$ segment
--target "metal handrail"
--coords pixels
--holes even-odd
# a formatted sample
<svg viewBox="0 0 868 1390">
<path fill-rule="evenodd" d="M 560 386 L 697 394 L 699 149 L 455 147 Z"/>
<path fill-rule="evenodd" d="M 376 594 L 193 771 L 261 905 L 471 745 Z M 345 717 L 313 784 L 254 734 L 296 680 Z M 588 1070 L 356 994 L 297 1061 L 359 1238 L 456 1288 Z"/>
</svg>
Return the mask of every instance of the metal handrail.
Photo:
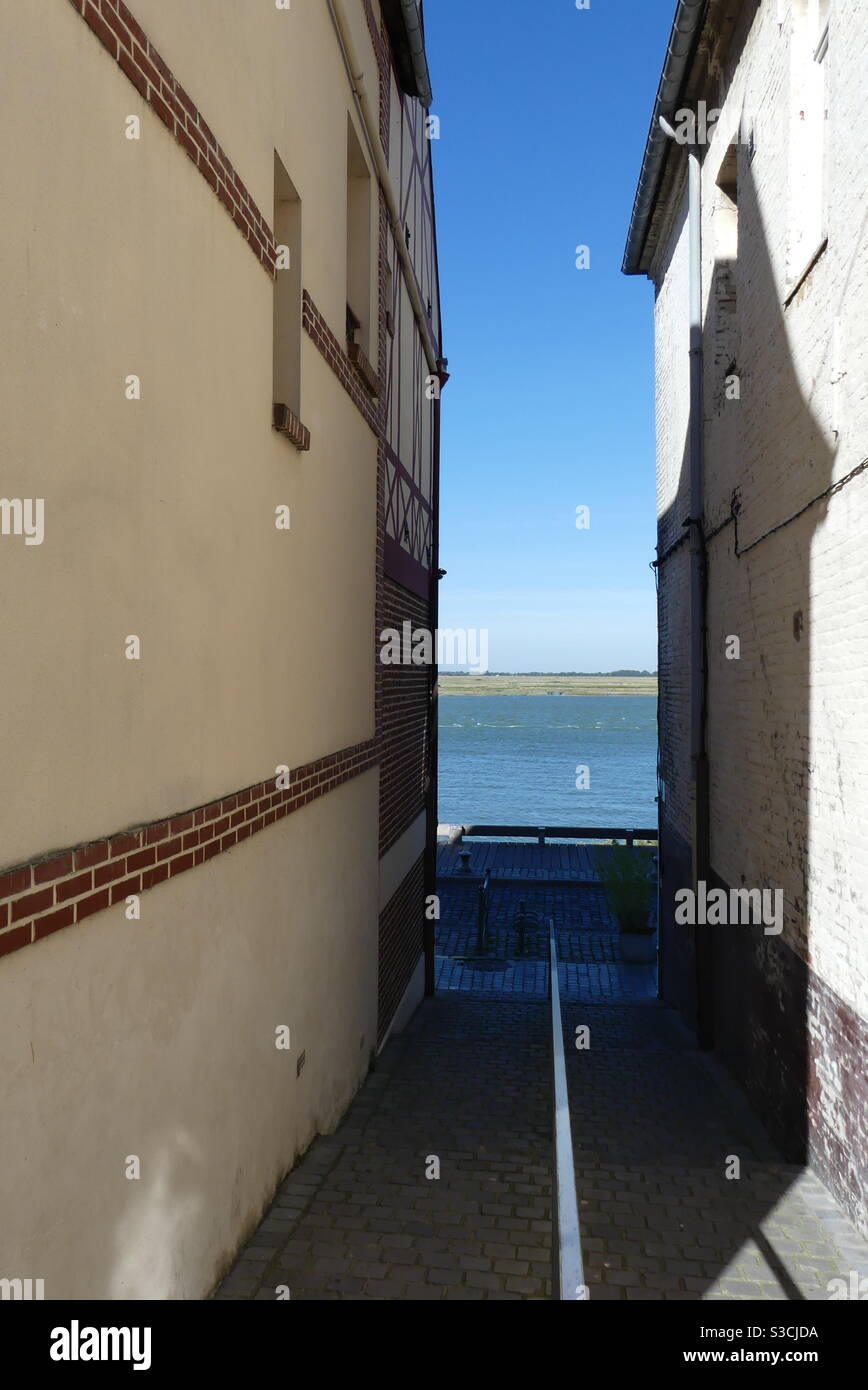
<svg viewBox="0 0 868 1390">
<path fill-rule="evenodd" d="M 553 1178 L 552 1249 L 553 1271 L 552 1298 L 558 1301 L 587 1300 L 588 1292 L 584 1277 L 566 1071 L 558 973 L 558 962 L 554 920 L 549 918 L 550 949 L 550 988 L 552 1045 L 553 1135 L 554 1165 Z"/>
<path fill-rule="evenodd" d="M 645 829 L 585 827 L 561 827 L 493 824 L 463 825 L 441 824 L 437 828 L 438 839 L 446 839 L 450 845 L 461 844 L 465 838 L 479 837 L 492 838 L 513 838 L 536 839 L 538 844 L 544 845 L 547 840 L 566 839 L 607 840 L 624 841 L 631 848 L 636 840 L 658 843 L 659 836 L 658 827 Z"/>
<path fill-rule="evenodd" d="M 484 875 L 484 879 L 478 890 L 477 929 L 476 951 L 480 954 L 484 949 L 486 944 L 489 902 L 489 895 L 492 873 L 491 868 L 487 868 Z"/>
</svg>

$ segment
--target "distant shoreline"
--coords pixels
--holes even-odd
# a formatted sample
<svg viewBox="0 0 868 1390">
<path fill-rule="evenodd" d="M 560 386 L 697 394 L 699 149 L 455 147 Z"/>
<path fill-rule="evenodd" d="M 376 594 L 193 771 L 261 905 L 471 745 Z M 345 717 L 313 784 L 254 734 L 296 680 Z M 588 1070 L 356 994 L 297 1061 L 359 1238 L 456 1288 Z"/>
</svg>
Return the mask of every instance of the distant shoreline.
<svg viewBox="0 0 868 1390">
<path fill-rule="evenodd" d="M 439 693 L 443 696 L 467 695 L 480 696 L 508 695 L 557 696 L 657 696 L 658 682 L 656 676 L 622 677 L 618 676 L 476 675 L 459 675 L 441 674 L 439 678 Z"/>
</svg>

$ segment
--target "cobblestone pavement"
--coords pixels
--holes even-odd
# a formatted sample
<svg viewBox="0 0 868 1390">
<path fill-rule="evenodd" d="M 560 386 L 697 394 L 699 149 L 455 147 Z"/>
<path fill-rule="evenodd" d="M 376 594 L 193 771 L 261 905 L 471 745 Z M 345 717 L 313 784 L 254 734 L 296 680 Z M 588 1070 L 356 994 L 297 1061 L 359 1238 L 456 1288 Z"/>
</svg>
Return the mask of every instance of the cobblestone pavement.
<svg viewBox="0 0 868 1390">
<path fill-rule="evenodd" d="M 488 891 L 487 935 L 495 954 L 516 954 L 519 942 L 515 919 L 522 903 L 525 912 L 536 917 L 539 926 L 528 928 L 523 935 L 527 955 L 548 955 L 548 921 L 553 918 L 559 941 L 559 953 L 563 959 L 613 959 L 617 953 L 618 928 L 609 908 L 605 890 L 597 884 L 540 884 L 493 881 Z M 437 929 L 439 942 L 452 954 L 466 954 L 475 947 L 479 884 L 447 879 L 438 881 L 441 914 Z M 599 955 L 585 956 L 583 944 L 590 932 L 599 943 Z"/>
<path fill-rule="evenodd" d="M 542 1002 L 448 996 L 426 1002 L 402 1037 L 391 1042 L 334 1136 L 318 1139 L 281 1187 L 272 1207 L 215 1296 L 221 1299 L 276 1299 L 279 1286 L 288 1286 L 292 1299 L 470 1300 L 540 1299 L 550 1295 L 550 1145 L 548 1007 Z M 672 1012 L 654 1002 L 627 1005 L 572 1002 L 564 1010 L 582 1238 L 591 1299 L 826 1299 L 829 1279 L 868 1274 L 868 1250 L 814 1176 L 781 1164 L 739 1096 L 692 1047 Z M 590 1027 L 590 1048 L 581 1052 L 569 1044 L 579 1024 Z M 740 1158 L 740 1179 L 724 1178 L 728 1155 Z M 440 1179 L 425 1177 L 432 1156 L 440 1161 Z"/>
<path fill-rule="evenodd" d="M 486 959 L 477 953 L 477 904 L 478 884 L 438 879 L 441 917 L 436 929 L 436 986 L 439 991 L 546 999 L 548 994 L 549 918 L 554 920 L 559 955 L 562 998 L 618 1000 L 656 995 L 656 968 L 623 965 L 620 959 L 619 934 L 603 889 L 597 884 L 518 884 L 514 882 L 493 882 L 489 890 Z M 527 929 L 521 943 L 514 922 L 520 906 L 537 917 L 539 927 Z"/>
<path fill-rule="evenodd" d="M 694 1048 L 673 1011 L 659 1005 L 606 1006 L 569 1003 L 564 1008 L 564 1032 L 569 1041 L 579 1024 L 590 1027 L 589 1049 L 570 1048 L 567 1063 L 583 1250 L 591 1299 L 828 1299 L 831 1278 L 849 1279 L 851 1269 L 868 1276 L 868 1248 L 814 1174 L 782 1163 L 737 1088 Z M 725 1171 L 733 1158 L 740 1160 L 740 1178 L 727 1178 Z"/>
<path fill-rule="evenodd" d="M 545 961 L 466 959 L 439 956 L 435 958 L 436 989 L 440 992 L 478 996 L 488 999 L 505 996 L 515 998 L 545 1000 L 548 996 L 548 965 Z M 649 966 L 626 966 L 616 961 L 606 964 L 585 964 L 563 963 L 558 967 L 562 999 L 608 1001 L 655 997 L 656 989 L 655 970 Z"/>
<path fill-rule="evenodd" d="M 423 1005 L 407 1031 L 388 1046 L 334 1136 L 318 1139 L 282 1186 L 271 1209 L 218 1292 L 218 1298 L 271 1300 L 280 1285 L 289 1285 L 292 1299 L 462 1300 L 544 1298 L 550 1289 L 550 1120 L 548 1094 L 548 1012 L 545 1005 L 436 999 Z M 440 1160 L 440 1179 L 425 1178 L 430 1155 Z"/>
</svg>

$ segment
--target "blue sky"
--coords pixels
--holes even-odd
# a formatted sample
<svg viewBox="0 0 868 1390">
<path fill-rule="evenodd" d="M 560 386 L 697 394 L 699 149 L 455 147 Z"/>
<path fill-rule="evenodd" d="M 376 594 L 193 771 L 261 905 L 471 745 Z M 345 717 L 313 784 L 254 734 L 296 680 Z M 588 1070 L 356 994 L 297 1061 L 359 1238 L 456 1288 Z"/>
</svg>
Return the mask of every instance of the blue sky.
<svg viewBox="0 0 868 1390">
<path fill-rule="evenodd" d="M 426 36 L 441 137 L 434 150 L 445 345 L 452 377 L 443 396 L 441 556 L 441 628 L 488 629 L 491 670 L 601 670 L 656 667 L 654 582 L 650 568 L 655 542 L 652 286 L 643 278 L 622 276 L 620 266 L 650 116 L 675 6 L 674 0 L 591 0 L 590 10 L 576 10 L 574 0 L 426 0 Z M 575 247 L 590 249 L 590 269 L 577 270 Z M 578 506 L 590 507 L 590 528 L 576 529 Z"/>
</svg>

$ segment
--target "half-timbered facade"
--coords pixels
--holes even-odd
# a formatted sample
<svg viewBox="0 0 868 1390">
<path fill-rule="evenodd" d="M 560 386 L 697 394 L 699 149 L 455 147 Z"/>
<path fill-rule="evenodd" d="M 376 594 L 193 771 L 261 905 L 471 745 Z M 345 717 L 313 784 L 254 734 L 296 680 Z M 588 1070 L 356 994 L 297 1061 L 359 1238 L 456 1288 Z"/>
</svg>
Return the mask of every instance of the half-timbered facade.
<svg viewBox="0 0 868 1390">
<path fill-rule="evenodd" d="M 384 421 L 380 451 L 383 488 L 381 630 L 404 631 L 404 624 L 433 633 L 437 625 L 437 497 L 440 391 L 446 379 L 442 349 L 431 155 L 440 131 L 425 91 L 426 72 L 414 73 L 406 59 L 395 21 L 389 32 L 397 34 L 381 89 L 386 98 L 389 171 L 399 197 L 399 219 L 385 217 L 384 324 Z M 381 665 L 379 697 L 381 744 L 380 824 L 381 882 L 379 1021 L 381 1039 L 398 1011 L 399 1022 L 421 998 L 425 984 L 425 947 L 428 952 L 428 982 L 431 986 L 433 921 L 425 916 L 425 900 L 435 892 L 433 854 L 436 831 L 436 670 L 430 666 Z M 400 7 L 385 7 L 388 17 Z"/>
</svg>

